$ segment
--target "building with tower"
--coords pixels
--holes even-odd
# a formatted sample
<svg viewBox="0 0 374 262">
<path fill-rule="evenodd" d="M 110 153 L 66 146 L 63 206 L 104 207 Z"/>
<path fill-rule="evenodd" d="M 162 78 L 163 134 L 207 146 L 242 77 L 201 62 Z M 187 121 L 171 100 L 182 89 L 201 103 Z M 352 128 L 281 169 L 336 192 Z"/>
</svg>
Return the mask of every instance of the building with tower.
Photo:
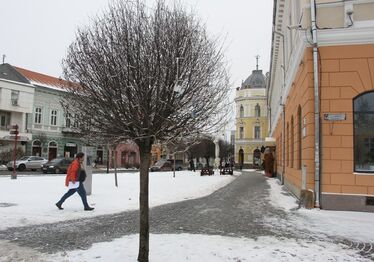
<svg viewBox="0 0 374 262">
<path fill-rule="evenodd" d="M 268 132 L 266 86 L 267 77 L 263 74 L 262 70 L 258 70 L 258 60 L 259 56 L 257 56 L 256 70 L 253 70 L 251 75 L 236 89 L 235 106 L 236 104 L 236 119 L 235 124 L 236 128 L 235 141 L 235 161 L 237 166 L 248 167 L 261 166 L 261 148 L 263 150 L 266 146 L 271 145 L 271 142 L 266 141 L 267 132 Z"/>
</svg>

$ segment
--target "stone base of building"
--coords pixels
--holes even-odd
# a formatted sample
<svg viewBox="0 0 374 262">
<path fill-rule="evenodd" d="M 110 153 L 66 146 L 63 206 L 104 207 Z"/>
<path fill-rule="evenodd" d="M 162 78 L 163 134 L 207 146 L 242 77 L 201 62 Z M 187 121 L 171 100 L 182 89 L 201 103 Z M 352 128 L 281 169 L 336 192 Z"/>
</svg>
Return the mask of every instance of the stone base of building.
<svg viewBox="0 0 374 262">
<path fill-rule="evenodd" d="M 299 199 L 300 199 L 300 195 L 301 193 L 300 188 L 291 183 L 285 178 L 283 178 L 284 180 L 284 185 L 290 190 L 293 195 L 294 195 Z"/>
<path fill-rule="evenodd" d="M 321 193 L 321 208 L 329 210 L 350 211 L 373 212 L 374 212 L 374 196 L 354 195 L 337 194 L 325 193 Z"/>
</svg>

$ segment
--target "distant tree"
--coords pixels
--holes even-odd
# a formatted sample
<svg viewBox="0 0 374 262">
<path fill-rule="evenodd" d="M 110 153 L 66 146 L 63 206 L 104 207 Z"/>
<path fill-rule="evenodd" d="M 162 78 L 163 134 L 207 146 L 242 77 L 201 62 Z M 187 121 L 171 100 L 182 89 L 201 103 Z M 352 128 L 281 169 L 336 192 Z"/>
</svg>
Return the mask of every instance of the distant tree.
<svg viewBox="0 0 374 262">
<path fill-rule="evenodd" d="M 68 112 L 74 112 L 81 131 L 84 135 L 106 141 L 131 139 L 138 145 L 140 152 L 140 235 L 138 261 L 148 261 L 149 247 L 149 206 L 148 199 L 149 169 L 152 143 L 156 140 L 162 142 L 171 140 L 177 137 L 188 137 L 217 130 L 224 121 L 229 88 L 228 77 L 221 45 L 218 39 L 209 36 L 205 27 L 193 13 L 188 12 L 179 4 L 169 7 L 162 0 L 158 0 L 152 9 L 147 8 L 143 0 L 137 1 L 117 1 L 110 5 L 107 11 L 92 21 L 92 26 L 78 29 L 75 41 L 69 46 L 67 56 L 63 62 L 65 78 L 74 83 L 67 90 L 63 105 Z"/>
<path fill-rule="evenodd" d="M 219 149 L 220 147 L 219 154 L 220 162 L 228 162 L 230 157 L 234 155 L 234 145 L 226 141 L 220 139 L 219 142 Z"/>
<path fill-rule="evenodd" d="M 208 167 L 209 165 L 210 167 L 209 159 L 215 157 L 215 145 L 213 141 L 213 138 L 209 137 L 204 137 L 206 138 L 201 138 L 199 142 L 197 144 L 193 145 L 189 151 L 189 154 L 193 156 L 192 158 L 205 158 Z"/>
</svg>

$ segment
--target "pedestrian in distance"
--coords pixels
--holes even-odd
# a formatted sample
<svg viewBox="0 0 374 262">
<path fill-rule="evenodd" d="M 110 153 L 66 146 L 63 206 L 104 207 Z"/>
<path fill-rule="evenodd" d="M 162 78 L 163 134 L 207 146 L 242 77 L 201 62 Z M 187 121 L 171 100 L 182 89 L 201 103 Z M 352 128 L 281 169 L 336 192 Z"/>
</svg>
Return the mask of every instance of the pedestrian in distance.
<svg viewBox="0 0 374 262">
<path fill-rule="evenodd" d="M 87 198 L 86 191 L 84 187 L 83 183 L 86 177 L 86 173 L 84 169 L 80 168 L 84 157 L 84 153 L 80 152 L 76 156 L 76 157 L 73 161 L 68 168 L 66 177 L 65 184 L 69 189 L 55 205 L 57 206 L 59 210 L 63 210 L 62 205 L 64 201 L 76 192 L 80 195 L 85 211 L 91 211 L 95 208 L 89 206 L 87 202 Z"/>
<path fill-rule="evenodd" d="M 195 173 L 195 167 L 193 159 L 190 159 L 190 163 L 189 161 L 190 167 L 191 172 L 193 170 Z"/>
</svg>

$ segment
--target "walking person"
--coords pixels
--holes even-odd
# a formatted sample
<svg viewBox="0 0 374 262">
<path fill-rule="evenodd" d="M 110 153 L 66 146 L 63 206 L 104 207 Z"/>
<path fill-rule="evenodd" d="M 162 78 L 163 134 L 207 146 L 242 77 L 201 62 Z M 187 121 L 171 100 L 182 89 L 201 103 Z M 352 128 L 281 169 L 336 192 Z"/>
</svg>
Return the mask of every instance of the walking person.
<svg viewBox="0 0 374 262">
<path fill-rule="evenodd" d="M 85 211 L 90 211 L 95 209 L 89 206 L 87 202 L 87 198 L 86 191 L 84 187 L 83 182 L 85 180 L 86 176 L 85 170 L 81 168 L 81 166 L 84 157 L 84 153 L 79 152 L 76 157 L 70 165 L 67 171 L 67 175 L 65 180 L 65 184 L 69 189 L 56 204 L 57 208 L 63 211 L 62 205 L 64 201 L 76 192 L 80 195 Z"/>
<path fill-rule="evenodd" d="M 193 159 L 190 159 L 189 163 L 190 165 L 190 169 L 192 172 L 192 169 L 195 173 L 195 167 Z"/>
</svg>

